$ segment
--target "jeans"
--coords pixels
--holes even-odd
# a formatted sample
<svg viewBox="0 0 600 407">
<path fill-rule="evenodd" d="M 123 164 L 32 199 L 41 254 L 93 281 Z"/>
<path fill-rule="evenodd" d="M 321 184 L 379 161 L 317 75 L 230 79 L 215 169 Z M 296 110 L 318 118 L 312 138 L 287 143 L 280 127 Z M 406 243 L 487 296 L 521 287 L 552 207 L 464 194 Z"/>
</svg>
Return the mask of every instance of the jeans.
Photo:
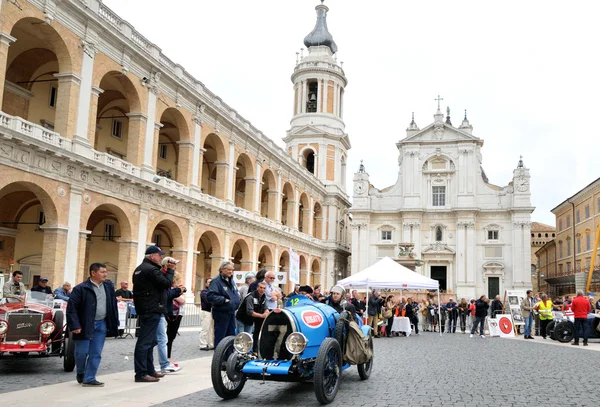
<svg viewBox="0 0 600 407">
<path fill-rule="evenodd" d="M 579 341 L 579 331 L 580 327 L 583 332 L 583 343 L 587 343 L 588 342 L 588 338 L 587 323 L 588 323 L 587 318 L 575 318 L 574 327 L 574 343 L 578 343 Z"/>
<path fill-rule="evenodd" d="M 218 312 L 217 313 L 213 312 L 212 314 L 214 321 L 214 345 L 216 349 L 221 340 L 228 336 L 235 335 L 236 323 L 235 315 L 234 314 Z"/>
<path fill-rule="evenodd" d="M 236 333 L 238 334 L 242 332 L 246 332 L 252 334 L 253 328 L 253 324 L 247 325 L 240 321 L 236 319 Z"/>
<path fill-rule="evenodd" d="M 90 340 L 74 340 L 75 348 L 74 352 L 77 374 L 84 374 L 83 383 L 89 383 L 96 380 L 96 374 L 98 370 L 101 359 L 101 355 L 103 348 L 107 331 L 106 324 L 104 320 L 94 322 L 94 337 Z"/>
<path fill-rule="evenodd" d="M 157 329 L 161 318 L 164 319 L 164 315 L 155 313 L 151 314 L 140 314 L 138 317 L 140 323 L 139 334 L 136 344 L 134 354 L 134 358 L 135 378 L 141 378 L 147 375 L 153 375 L 156 373 L 153 360 L 153 349 L 157 344 L 156 338 L 157 334 Z"/>
<path fill-rule="evenodd" d="M 533 314 L 531 311 L 530 314 L 528 317 L 524 318 L 524 336 L 527 337 L 531 337 L 532 335 L 532 330 L 533 318 Z"/>
<path fill-rule="evenodd" d="M 168 367 L 170 363 L 168 359 L 167 350 L 167 344 L 168 340 L 167 333 L 167 324 L 165 316 L 161 314 L 161 318 L 158 325 L 156 332 L 156 337 L 158 356 L 160 369 L 164 370 Z"/>
<path fill-rule="evenodd" d="M 480 317 L 476 316 L 475 318 L 475 322 L 474 322 L 471 330 L 471 334 L 474 334 L 476 330 L 478 325 L 479 325 L 479 335 L 484 335 L 484 325 L 486 317 Z"/>
</svg>

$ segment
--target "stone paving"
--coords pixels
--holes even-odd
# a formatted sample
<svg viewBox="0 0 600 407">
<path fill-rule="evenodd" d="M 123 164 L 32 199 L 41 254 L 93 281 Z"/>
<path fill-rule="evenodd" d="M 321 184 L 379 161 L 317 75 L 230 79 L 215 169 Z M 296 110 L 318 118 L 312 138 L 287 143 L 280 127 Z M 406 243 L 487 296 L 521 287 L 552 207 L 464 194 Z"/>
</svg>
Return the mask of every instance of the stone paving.
<svg viewBox="0 0 600 407">
<path fill-rule="evenodd" d="M 598 375 L 600 364 L 600 352 L 568 346 L 550 346 L 543 344 L 541 337 L 533 341 L 474 337 L 461 334 L 449 334 L 441 338 L 437 334 L 427 333 L 418 336 L 375 339 L 376 359 L 371 379 L 361 383 L 355 366 L 344 372 L 341 387 L 333 406 L 394 406 L 399 405 L 422 406 L 442 405 L 455 406 L 518 406 L 545 405 L 598 406 Z M 210 406 L 318 406 L 311 383 L 281 383 L 249 381 L 238 398 L 224 403 L 210 388 L 163 404 L 170 407 L 195 405 Z"/>
<path fill-rule="evenodd" d="M 57 357 L 17 359 L 9 356 L 9 358 L 0 359 L 0 394 L 17 390 L 66 382 L 75 380 L 75 372 L 68 373 L 63 370 L 63 359 Z M 130 370 L 133 381 L 133 353 L 135 345 L 135 339 L 106 339 L 98 376 Z M 183 329 L 175 340 L 173 346 L 173 357 L 175 361 L 212 356 L 212 352 L 199 351 L 198 346 L 198 329 Z M 155 365 L 158 365 L 158 359 L 155 351 Z"/>
</svg>

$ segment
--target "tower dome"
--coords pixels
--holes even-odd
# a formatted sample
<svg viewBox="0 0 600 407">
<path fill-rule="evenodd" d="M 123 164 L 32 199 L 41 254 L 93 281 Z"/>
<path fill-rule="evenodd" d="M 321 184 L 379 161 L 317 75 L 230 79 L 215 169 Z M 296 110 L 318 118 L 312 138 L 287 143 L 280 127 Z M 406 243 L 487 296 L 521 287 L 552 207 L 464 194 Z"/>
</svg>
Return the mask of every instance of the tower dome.
<svg viewBox="0 0 600 407">
<path fill-rule="evenodd" d="M 316 6 L 315 8 L 317 12 L 317 20 L 314 29 L 304 38 L 304 43 L 307 48 L 314 46 L 328 46 L 334 55 L 337 51 L 337 46 L 331 34 L 328 30 L 326 18 L 329 8 L 323 4 L 324 0 L 321 0 L 321 4 Z"/>
</svg>

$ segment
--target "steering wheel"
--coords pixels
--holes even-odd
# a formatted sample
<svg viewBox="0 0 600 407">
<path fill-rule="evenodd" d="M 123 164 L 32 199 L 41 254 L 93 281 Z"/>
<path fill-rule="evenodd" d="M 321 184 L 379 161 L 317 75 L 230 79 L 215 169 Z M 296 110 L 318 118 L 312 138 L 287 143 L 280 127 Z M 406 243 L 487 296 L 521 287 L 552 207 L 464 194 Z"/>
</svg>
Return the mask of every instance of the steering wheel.
<svg viewBox="0 0 600 407">
<path fill-rule="evenodd" d="M 25 301 L 25 297 L 23 296 L 21 296 L 9 294 L 4 296 L 5 299 L 15 299 L 19 301 L 24 303 Z"/>
</svg>

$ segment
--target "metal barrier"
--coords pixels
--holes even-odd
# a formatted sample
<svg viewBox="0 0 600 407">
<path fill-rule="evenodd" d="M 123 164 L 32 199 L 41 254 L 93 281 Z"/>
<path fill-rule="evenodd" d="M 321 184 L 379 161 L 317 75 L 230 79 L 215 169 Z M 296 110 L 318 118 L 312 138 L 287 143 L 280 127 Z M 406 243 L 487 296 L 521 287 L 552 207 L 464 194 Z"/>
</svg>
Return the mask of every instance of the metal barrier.
<svg viewBox="0 0 600 407">
<path fill-rule="evenodd" d="M 200 303 L 191 303 L 189 304 L 185 303 L 183 309 L 183 315 L 180 327 L 192 327 L 201 325 L 201 307 Z"/>
</svg>

